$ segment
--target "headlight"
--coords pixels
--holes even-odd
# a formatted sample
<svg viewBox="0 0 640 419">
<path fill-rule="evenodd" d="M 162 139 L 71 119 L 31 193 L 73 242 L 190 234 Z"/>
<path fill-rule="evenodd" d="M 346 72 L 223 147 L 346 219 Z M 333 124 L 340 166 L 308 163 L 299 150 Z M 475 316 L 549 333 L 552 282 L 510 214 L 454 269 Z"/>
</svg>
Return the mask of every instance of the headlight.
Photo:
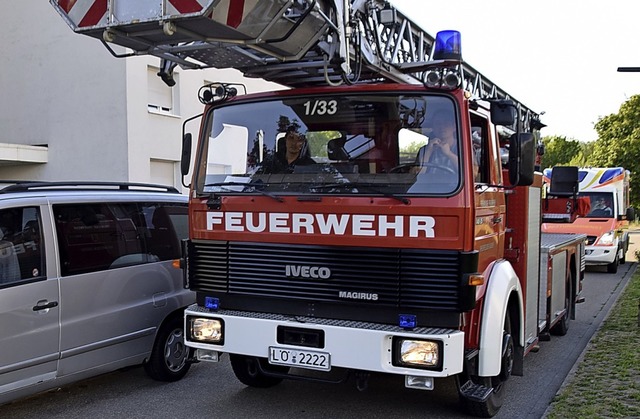
<svg viewBox="0 0 640 419">
<path fill-rule="evenodd" d="M 394 361 L 394 365 L 407 367 L 433 369 L 440 369 L 442 362 L 442 343 L 438 341 L 430 341 L 399 338 L 394 339 L 395 341 L 394 346 L 395 350 Z"/>
<path fill-rule="evenodd" d="M 220 319 L 198 318 L 188 318 L 188 328 L 190 340 L 195 341 L 212 343 L 223 344 L 223 321 Z"/>
<path fill-rule="evenodd" d="M 600 245 L 613 245 L 615 240 L 615 231 L 609 231 L 601 236 L 597 244 Z"/>
</svg>

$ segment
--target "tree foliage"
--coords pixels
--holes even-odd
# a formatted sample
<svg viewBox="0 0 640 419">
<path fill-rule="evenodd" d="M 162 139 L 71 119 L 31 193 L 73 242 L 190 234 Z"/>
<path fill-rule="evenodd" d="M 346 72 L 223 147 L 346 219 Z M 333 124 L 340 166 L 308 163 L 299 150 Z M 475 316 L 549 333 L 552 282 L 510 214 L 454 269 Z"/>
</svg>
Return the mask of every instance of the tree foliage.
<svg viewBox="0 0 640 419">
<path fill-rule="evenodd" d="M 622 104 L 618 112 L 599 119 L 595 126 L 598 137 L 597 141 L 587 143 L 561 136 L 551 136 L 543 137 L 542 141 L 545 147 L 545 153 L 542 157 L 541 163 L 542 169 L 562 165 L 570 165 L 582 167 L 623 167 L 631 172 L 631 205 L 640 210 L 640 95 L 634 95 Z"/>
<path fill-rule="evenodd" d="M 583 166 L 584 157 L 582 153 L 583 146 L 578 140 L 569 140 L 563 136 L 549 136 L 541 138 L 546 150 L 541 160 L 541 168 L 548 168 L 561 165 L 572 165 Z"/>
<path fill-rule="evenodd" d="M 621 105 L 619 112 L 600 118 L 594 126 L 598 135 L 598 139 L 593 145 L 593 149 L 587 160 L 588 165 L 595 167 L 623 167 L 631 172 L 631 204 L 638 209 L 640 205 L 640 95 L 634 95 Z"/>
</svg>

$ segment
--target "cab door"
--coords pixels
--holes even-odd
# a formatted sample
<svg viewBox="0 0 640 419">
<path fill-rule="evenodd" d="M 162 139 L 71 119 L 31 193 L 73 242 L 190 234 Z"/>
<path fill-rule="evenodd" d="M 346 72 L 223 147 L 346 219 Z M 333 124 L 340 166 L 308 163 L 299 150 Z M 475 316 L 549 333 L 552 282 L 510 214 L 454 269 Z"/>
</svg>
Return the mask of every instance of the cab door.
<svg viewBox="0 0 640 419">
<path fill-rule="evenodd" d="M 475 247 L 480 253 L 480 267 L 481 271 L 492 262 L 502 257 L 504 246 L 506 208 L 504 201 L 504 194 L 495 185 L 500 184 L 500 160 L 498 156 L 497 143 L 493 135 L 489 122 L 484 116 L 472 113 L 470 119 L 471 123 L 472 163 L 472 173 L 474 182 L 475 200 Z"/>
<path fill-rule="evenodd" d="M 50 235 L 42 235 L 43 231 L 50 231 L 51 223 L 45 206 L 37 205 L 35 200 L 30 204 L 21 199 L 23 205 L 10 207 L 6 205 L 0 206 L 0 331 L 0 401 L 11 396 L 7 393 L 44 381 L 55 379 L 59 356 L 59 293 L 58 280 L 54 274 L 50 279 L 46 273 L 45 262 L 46 246 L 51 246 Z"/>
</svg>

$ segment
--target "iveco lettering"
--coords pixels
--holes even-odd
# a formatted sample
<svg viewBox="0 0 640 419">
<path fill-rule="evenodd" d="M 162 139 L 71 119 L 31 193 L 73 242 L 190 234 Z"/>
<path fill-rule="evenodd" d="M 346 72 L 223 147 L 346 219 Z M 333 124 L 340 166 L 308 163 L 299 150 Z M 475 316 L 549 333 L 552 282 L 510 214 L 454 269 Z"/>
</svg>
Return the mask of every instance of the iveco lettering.
<svg viewBox="0 0 640 419">
<path fill-rule="evenodd" d="M 298 277 L 320 279 L 329 279 L 331 276 L 331 270 L 326 267 L 304 266 L 286 265 L 285 269 L 286 271 L 286 276 L 291 277 Z"/>
</svg>

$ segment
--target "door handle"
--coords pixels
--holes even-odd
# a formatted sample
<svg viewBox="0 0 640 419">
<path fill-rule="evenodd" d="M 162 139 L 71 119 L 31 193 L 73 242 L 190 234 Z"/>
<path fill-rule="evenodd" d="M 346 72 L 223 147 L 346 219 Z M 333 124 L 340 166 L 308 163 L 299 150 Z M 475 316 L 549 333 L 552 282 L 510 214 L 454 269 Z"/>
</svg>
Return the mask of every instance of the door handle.
<svg viewBox="0 0 640 419">
<path fill-rule="evenodd" d="M 39 304 L 43 302 L 38 302 L 38 304 L 33 307 L 33 311 L 45 310 L 46 309 L 53 308 L 58 306 L 58 302 L 57 301 L 53 301 L 45 304 Z"/>
</svg>

